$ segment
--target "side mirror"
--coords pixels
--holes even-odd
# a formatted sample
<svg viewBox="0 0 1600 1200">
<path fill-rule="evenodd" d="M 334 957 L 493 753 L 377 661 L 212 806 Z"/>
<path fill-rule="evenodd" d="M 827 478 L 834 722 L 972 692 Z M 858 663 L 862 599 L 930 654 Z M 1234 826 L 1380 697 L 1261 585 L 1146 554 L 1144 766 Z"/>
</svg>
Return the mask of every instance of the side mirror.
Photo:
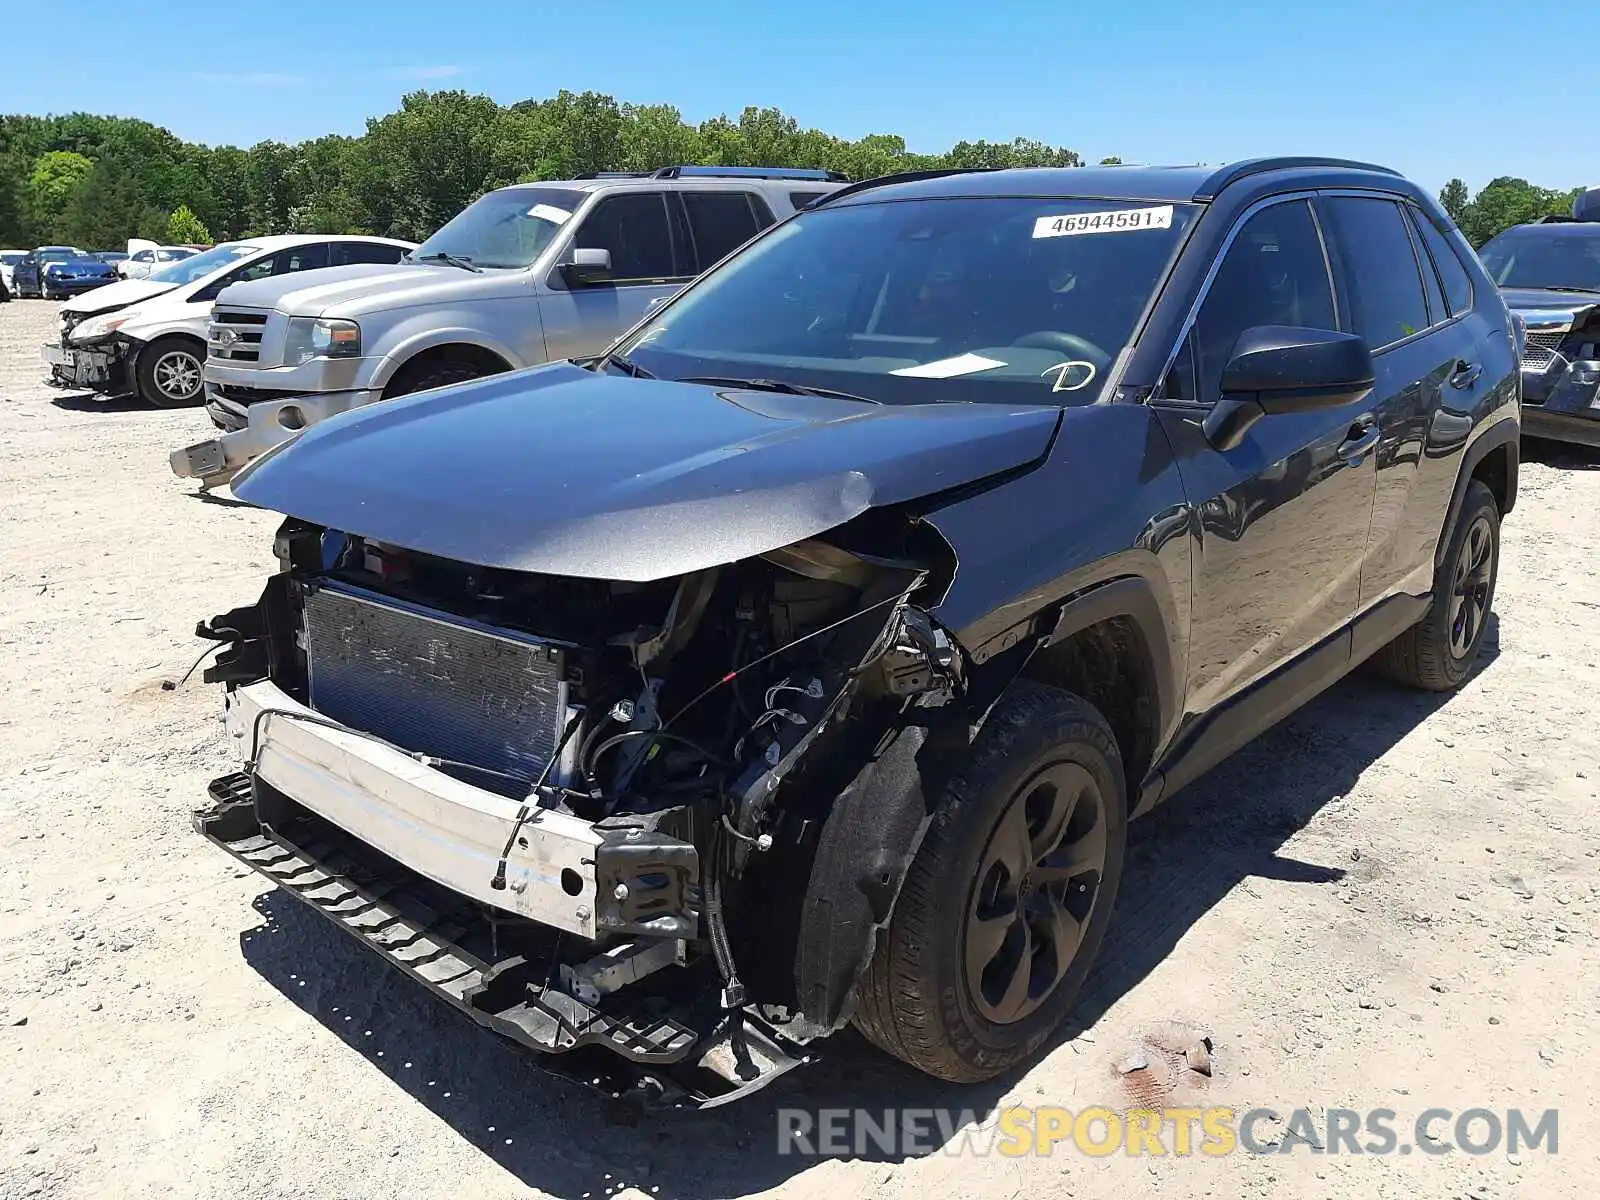
<svg viewBox="0 0 1600 1200">
<path fill-rule="evenodd" d="M 612 277 L 612 263 L 609 251 L 603 248 L 577 248 L 572 251 L 572 261 L 560 267 L 564 280 L 571 286 L 581 287 L 610 281 Z"/>
<path fill-rule="evenodd" d="M 1245 330 L 1237 339 L 1221 377 L 1221 400 L 1204 421 L 1204 430 L 1215 449 L 1226 450 L 1238 444 L 1251 426 L 1263 416 L 1340 408 L 1369 393 L 1375 380 L 1370 348 L 1358 335 L 1319 329 L 1265 325 Z"/>
</svg>

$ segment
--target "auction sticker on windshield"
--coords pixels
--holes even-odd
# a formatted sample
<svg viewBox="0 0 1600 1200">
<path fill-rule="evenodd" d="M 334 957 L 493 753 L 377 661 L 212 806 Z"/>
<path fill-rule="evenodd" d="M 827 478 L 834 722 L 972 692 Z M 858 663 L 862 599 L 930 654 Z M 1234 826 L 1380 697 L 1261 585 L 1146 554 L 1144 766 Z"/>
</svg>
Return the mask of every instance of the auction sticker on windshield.
<svg viewBox="0 0 1600 1200">
<path fill-rule="evenodd" d="M 1172 205 L 1145 208 L 1041 217 L 1035 221 L 1033 239 L 1127 231 L 1146 229 L 1171 229 L 1174 210 Z"/>
</svg>

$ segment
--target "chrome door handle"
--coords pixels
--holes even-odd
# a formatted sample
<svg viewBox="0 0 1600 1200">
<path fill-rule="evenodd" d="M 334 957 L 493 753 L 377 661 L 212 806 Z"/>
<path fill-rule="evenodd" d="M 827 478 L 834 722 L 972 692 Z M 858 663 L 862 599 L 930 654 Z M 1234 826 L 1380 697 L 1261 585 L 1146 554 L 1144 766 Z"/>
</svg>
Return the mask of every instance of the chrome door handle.
<svg viewBox="0 0 1600 1200">
<path fill-rule="evenodd" d="M 1352 424 L 1346 438 L 1338 447 L 1337 456 L 1342 460 L 1347 462 L 1363 457 L 1375 447 L 1380 437 L 1380 430 L 1375 419 L 1369 415 L 1359 419 Z"/>
<path fill-rule="evenodd" d="M 1456 369 L 1448 379 L 1451 386 L 1461 390 L 1468 389 L 1478 382 L 1482 375 L 1483 369 L 1480 364 L 1469 364 L 1458 361 Z"/>
</svg>

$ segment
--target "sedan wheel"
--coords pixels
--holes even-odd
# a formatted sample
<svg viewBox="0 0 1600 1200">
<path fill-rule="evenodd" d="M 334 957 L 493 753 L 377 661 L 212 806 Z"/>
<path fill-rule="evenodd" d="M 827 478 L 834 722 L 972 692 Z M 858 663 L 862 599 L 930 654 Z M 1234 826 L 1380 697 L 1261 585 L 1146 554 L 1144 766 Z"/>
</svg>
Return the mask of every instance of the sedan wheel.
<svg viewBox="0 0 1600 1200">
<path fill-rule="evenodd" d="M 137 367 L 138 392 L 149 403 L 162 408 L 184 407 L 199 403 L 203 397 L 202 352 L 190 339 L 169 336 L 152 342 L 139 355 Z"/>
</svg>

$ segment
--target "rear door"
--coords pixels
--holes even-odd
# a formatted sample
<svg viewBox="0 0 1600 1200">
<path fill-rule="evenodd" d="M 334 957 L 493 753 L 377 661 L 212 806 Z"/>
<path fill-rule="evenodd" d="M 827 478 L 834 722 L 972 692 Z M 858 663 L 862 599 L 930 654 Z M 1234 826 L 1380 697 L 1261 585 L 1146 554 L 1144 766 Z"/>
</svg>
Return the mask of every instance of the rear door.
<svg viewBox="0 0 1600 1200">
<path fill-rule="evenodd" d="M 675 237 L 666 191 L 635 191 L 604 194 L 582 218 L 571 244 L 574 249 L 605 249 L 611 255 L 611 278 L 603 282 L 570 284 L 559 268 L 550 273 L 539 302 L 547 356 L 551 360 L 596 354 L 646 314 L 651 305 L 669 297 L 694 275 L 692 251 Z"/>
<path fill-rule="evenodd" d="M 1455 312 L 1408 204 L 1390 197 L 1336 192 L 1319 198 L 1347 328 L 1366 339 L 1373 352 L 1375 383 L 1372 399 L 1377 426 L 1375 501 L 1360 591 L 1360 609 L 1366 612 L 1395 594 L 1425 595 L 1432 587 L 1434 545 L 1443 508 L 1431 494 L 1418 495 L 1425 450 L 1442 405 L 1474 397 L 1482 385 L 1482 367 L 1474 362 L 1474 337 L 1460 317 L 1470 306 L 1470 283 L 1467 307 Z"/>
<path fill-rule="evenodd" d="M 1258 420 L 1232 449 L 1216 450 L 1202 433 L 1202 417 L 1219 402 L 1221 373 L 1241 332 L 1260 325 L 1338 330 L 1338 310 L 1322 234 L 1309 196 L 1270 199 L 1247 214 L 1233 232 L 1155 403 L 1177 453 L 1184 484 L 1201 526 L 1193 572 L 1188 707 L 1192 714 L 1216 709 L 1315 647 L 1317 676 L 1343 668 L 1349 649 L 1348 625 L 1356 611 L 1374 495 L 1369 403 L 1364 399 L 1338 409 L 1273 415 Z M 1275 692 L 1239 724 L 1254 731 L 1299 702 L 1300 696 Z"/>
<path fill-rule="evenodd" d="M 671 202 L 680 207 L 683 221 L 681 236 L 686 236 L 695 257 L 695 274 L 702 273 L 776 221 L 763 196 L 753 192 L 723 190 L 717 191 L 686 191 L 672 193 Z"/>
</svg>

